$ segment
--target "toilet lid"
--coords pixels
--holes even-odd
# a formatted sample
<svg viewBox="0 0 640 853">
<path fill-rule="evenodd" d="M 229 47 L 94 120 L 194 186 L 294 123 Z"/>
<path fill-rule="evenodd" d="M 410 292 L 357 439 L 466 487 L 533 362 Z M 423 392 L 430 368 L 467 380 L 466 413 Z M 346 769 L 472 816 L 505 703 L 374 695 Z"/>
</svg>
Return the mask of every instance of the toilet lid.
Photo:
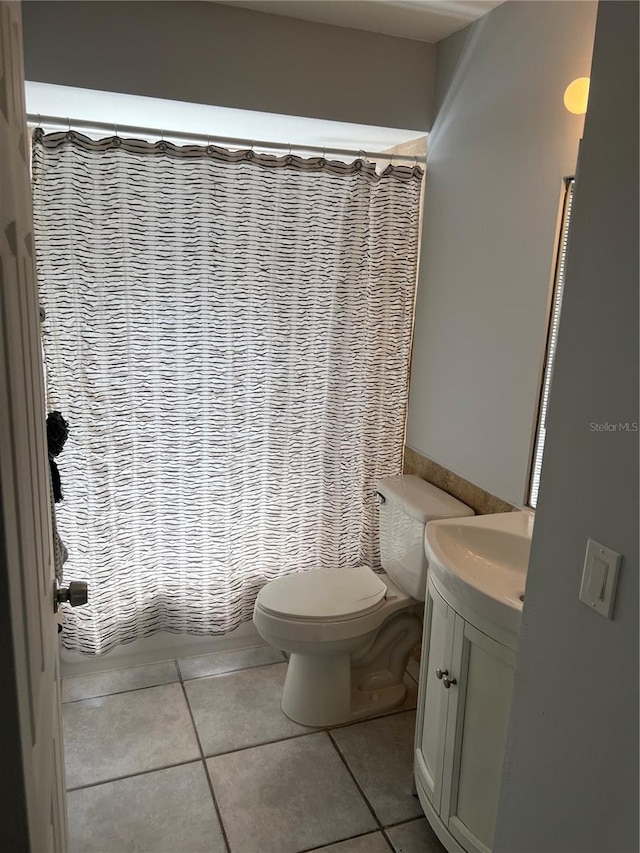
<svg viewBox="0 0 640 853">
<path fill-rule="evenodd" d="M 325 569 L 300 572 L 277 579 L 267 584 L 259 593 L 257 601 L 261 608 L 274 615 L 312 621 L 335 621 L 351 618 L 378 608 L 388 590 L 380 578 L 369 568 L 365 566 L 351 569 Z"/>
</svg>

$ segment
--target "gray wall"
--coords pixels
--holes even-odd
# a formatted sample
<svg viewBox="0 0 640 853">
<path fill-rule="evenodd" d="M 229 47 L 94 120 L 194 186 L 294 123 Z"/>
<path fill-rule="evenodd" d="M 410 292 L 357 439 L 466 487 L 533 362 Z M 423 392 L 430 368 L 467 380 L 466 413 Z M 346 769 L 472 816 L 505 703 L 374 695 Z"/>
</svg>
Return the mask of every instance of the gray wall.
<svg viewBox="0 0 640 853">
<path fill-rule="evenodd" d="M 548 304 L 563 178 L 574 173 L 584 118 L 570 115 L 563 106 L 563 91 L 574 78 L 590 74 L 596 6 L 594 2 L 508 2 L 437 46 L 436 116 L 430 138 L 425 194 L 424 224 L 409 407 L 407 443 L 414 449 L 510 503 L 524 503 L 546 334 Z"/>
<path fill-rule="evenodd" d="M 554 371 L 545 455 L 514 686 L 512 713 L 494 850 L 500 853 L 638 853 L 638 433 L 592 432 L 591 422 L 638 422 L 638 3 L 602 2 L 599 6 L 590 100 L 578 173 L 556 365 Z M 623 554 L 614 618 L 608 621 L 577 600 L 588 536 Z"/>
<path fill-rule="evenodd" d="M 27 80 L 251 110 L 424 131 L 430 128 L 432 92 L 435 73 L 435 46 L 416 41 L 297 20 L 204 2 L 24 2 L 23 7 L 25 74 Z"/>
</svg>

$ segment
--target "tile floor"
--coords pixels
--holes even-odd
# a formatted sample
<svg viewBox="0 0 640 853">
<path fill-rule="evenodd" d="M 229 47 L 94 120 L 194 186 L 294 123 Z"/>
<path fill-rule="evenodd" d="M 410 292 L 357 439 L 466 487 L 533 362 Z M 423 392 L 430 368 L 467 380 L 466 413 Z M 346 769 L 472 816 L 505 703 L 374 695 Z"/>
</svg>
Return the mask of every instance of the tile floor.
<svg viewBox="0 0 640 853">
<path fill-rule="evenodd" d="M 280 653 L 268 647 L 258 647 L 65 679 L 62 687 L 71 853 L 299 853 L 312 850 L 330 853 L 444 853 L 412 792 L 412 753 L 417 685 L 407 674 L 408 699 L 400 709 L 377 718 L 325 730 L 308 729 L 291 721 L 281 711 L 279 702 L 287 664 Z"/>
</svg>

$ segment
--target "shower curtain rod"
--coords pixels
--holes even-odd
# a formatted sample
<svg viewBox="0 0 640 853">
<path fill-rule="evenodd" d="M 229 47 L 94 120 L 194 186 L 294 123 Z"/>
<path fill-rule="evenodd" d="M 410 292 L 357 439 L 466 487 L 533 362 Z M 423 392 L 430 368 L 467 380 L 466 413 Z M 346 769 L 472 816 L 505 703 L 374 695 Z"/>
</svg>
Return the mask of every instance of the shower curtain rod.
<svg viewBox="0 0 640 853">
<path fill-rule="evenodd" d="M 229 145 L 240 148 L 263 148 L 287 151 L 295 150 L 309 152 L 316 152 L 322 156 L 335 155 L 358 157 L 363 154 L 365 159 L 394 160 L 398 162 L 408 162 L 422 165 L 425 161 L 425 155 L 408 155 L 385 152 L 367 152 L 362 149 L 346 149 L 310 145 L 269 142 L 262 140 L 241 139 L 189 133 L 178 131 L 154 128 L 148 128 L 101 122 L 90 122 L 68 118 L 35 114 L 27 114 L 27 120 L 30 125 L 51 127 L 66 130 L 104 131 L 116 136 L 122 133 L 128 135 L 156 136 L 160 139 L 167 137 L 209 144 Z"/>
</svg>

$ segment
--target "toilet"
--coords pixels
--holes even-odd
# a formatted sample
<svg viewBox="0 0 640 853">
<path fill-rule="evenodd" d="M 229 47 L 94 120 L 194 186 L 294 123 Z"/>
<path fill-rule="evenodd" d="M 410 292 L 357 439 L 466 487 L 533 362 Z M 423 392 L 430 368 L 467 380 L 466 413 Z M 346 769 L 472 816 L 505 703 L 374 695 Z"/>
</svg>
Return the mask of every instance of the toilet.
<svg viewBox="0 0 640 853">
<path fill-rule="evenodd" d="M 327 726 L 349 722 L 400 706 L 406 698 L 405 671 L 412 648 L 420 641 L 422 625 L 420 602 L 425 600 L 427 565 L 423 541 L 425 525 L 430 520 L 473 515 L 473 509 L 415 475 L 400 475 L 379 480 L 381 574 L 366 566 L 340 569 L 319 569 L 291 574 L 267 583 L 256 597 L 253 622 L 266 643 L 290 655 L 281 703 L 283 712 L 291 719 L 305 726 Z"/>
</svg>

